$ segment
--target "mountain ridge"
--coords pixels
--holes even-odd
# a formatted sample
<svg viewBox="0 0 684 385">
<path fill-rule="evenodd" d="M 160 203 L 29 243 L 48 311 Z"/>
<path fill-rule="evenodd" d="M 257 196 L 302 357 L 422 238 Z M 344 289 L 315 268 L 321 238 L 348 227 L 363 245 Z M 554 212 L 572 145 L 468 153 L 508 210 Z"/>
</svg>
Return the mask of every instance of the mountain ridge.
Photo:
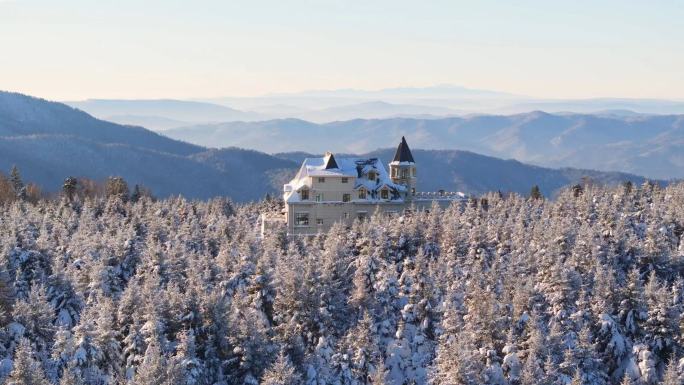
<svg viewBox="0 0 684 385">
<path fill-rule="evenodd" d="M 274 153 L 297 150 L 314 153 L 323 148 L 339 152 L 362 153 L 374 150 L 389 137 L 409 136 L 412 147 L 427 149 L 462 149 L 500 158 L 513 158 L 523 162 L 552 168 L 567 167 L 631 173 L 657 179 L 684 178 L 684 115 L 631 115 L 553 114 L 541 111 L 509 115 L 476 115 L 431 119 L 401 118 L 375 119 L 358 119 L 320 124 L 297 120 L 273 120 L 261 122 L 231 122 L 172 129 L 165 133 L 170 137 L 207 146 L 239 146 Z"/>
<path fill-rule="evenodd" d="M 102 119 L 115 117 L 152 117 L 169 121 L 177 121 L 192 124 L 208 122 L 235 121 L 245 120 L 247 121 L 267 119 L 269 117 L 255 112 L 240 110 L 226 106 L 207 102 L 172 99 L 89 99 L 82 101 L 68 101 L 64 103 L 70 106 L 85 111 L 91 115 Z"/>
<path fill-rule="evenodd" d="M 65 176 L 75 176 L 101 180 L 113 175 L 122 176 L 131 184 L 143 184 L 159 197 L 181 194 L 192 199 L 205 199 L 217 196 L 228 196 L 237 201 L 260 200 L 266 193 L 279 194 L 283 184 L 295 174 L 301 163 L 292 160 L 239 146 L 228 146 L 218 149 L 209 148 L 172 139 L 141 127 L 120 125 L 100 120 L 72 107 L 58 103 L 14 93 L 0 92 L 0 170 L 8 170 L 17 164 L 25 180 L 37 183 L 50 191 L 58 191 Z M 551 194 L 561 186 L 577 182 L 585 173 L 593 173 L 597 182 L 615 182 L 627 179 L 639 184 L 645 179 L 635 175 L 605 173 L 577 170 L 573 176 L 567 171 L 560 171 L 454 150 L 442 152 L 418 149 L 414 144 L 420 137 L 418 132 L 408 138 L 420 167 L 419 185 L 424 190 L 436 190 L 441 188 L 475 194 L 493 190 L 508 190 L 525 194 L 533 184 L 539 184 L 544 194 Z M 303 120 L 287 119 L 274 124 L 274 131 L 291 135 L 298 127 L 303 134 L 319 126 L 301 127 Z M 365 156 L 377 156 L 385 160 L 391 156 L 393 148 L 366 153 Z M 262 142 L 278 140 L 278 135 L 269 136 L 258 133 L 253 138 Z M 384 132 L 381 143 L 387 143 L 387 138 L 400 138 L 395 132 Z M 328 137 L 321 150 L 336 142 L 335 136 L 328 132 Z M 291 124 L 294 128 L 283 128 L 283 124 Z"/>
</svg>

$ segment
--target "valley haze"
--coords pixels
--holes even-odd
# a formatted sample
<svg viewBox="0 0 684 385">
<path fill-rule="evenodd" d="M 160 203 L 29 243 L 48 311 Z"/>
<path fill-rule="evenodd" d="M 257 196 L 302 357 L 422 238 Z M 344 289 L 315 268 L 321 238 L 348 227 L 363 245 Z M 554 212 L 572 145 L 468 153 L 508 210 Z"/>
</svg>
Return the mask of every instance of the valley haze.
<svg viewBox="0 0 684 385">
<path fill-rule="evenodd" d="M 457 149 L 554 168 L 565 167 L 632 173 L 655 179 L 675 179 L 684 177 L 684 132 L 683 125 L 684 102 L 675 100 L 610 98 L 578 99 L 543 99 L 514 94 L 449 85 L 394 88 L 369 91 L 352 89 L 273 94 L 256 97 L 234 97 L 188 100 L 91 100 L 66 103 L 102 119 L 151 128 L 169 137 L 211 148 L 234 147 L 247 148 L 270 153 L 297 151 L 320 153 L 328 150 L 359 154 L 390 146 L 386 142 L 389 137 L 407 135 L 417 148 L 446 150 Z"/>
</svg>

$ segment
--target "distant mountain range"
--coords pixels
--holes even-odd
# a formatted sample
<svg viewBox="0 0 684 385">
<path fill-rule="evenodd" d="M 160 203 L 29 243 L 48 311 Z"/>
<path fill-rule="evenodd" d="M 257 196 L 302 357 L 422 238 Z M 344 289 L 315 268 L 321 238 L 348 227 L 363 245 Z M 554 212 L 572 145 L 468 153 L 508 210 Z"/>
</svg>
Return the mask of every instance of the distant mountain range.
<svg viewBox="0 0 684 385">
<path fill-rule="evenodd" d="M 229 106 L 243 110 L 281 112 L 286 113 L 272 118 L 296 118 L 314 120 L 301 115 L 291 114 L 292 110 L 282 110 L 272 107 L 277 106 L 285 106 L 294 107 L 302 111 L 318 111 L 336 107 L 351 106 L 371 102 L 382 102 L 392 104 L 411 105 L 415 108 L 441 107 L 449 110 L 448 114 L 451 115 L 453 110 L 469 112 L 482 112 L 514 103 L 531 100 L 523 96 L 494 91 L 474 89 L 451 85 L 441 85 L 429 87 L 409 87 L 374 90 L 341 89 L 337 90 L 320 90 L 292 93 L 271 94 L 255 97 L 230 97 L 202 99 L 200 101 Z M 378 115 L 373 118 L 382 118 L 387 116 Z M 324 121 L 332 121 L 332 118 Z"/>
<path fill-rule="evenodd" d="M 357 90 L 351 89 L 311 91 L 295 93 L 273 94 L 256 97 L 227 97 L 187 101 L 162 99 L 158 100 L 116 100 L 96 99 L 66 103 L 98 118 L 123 124 L 139 125 L 158 131 L 192 125 L 240 121 L 249 122 L 278 119 L 297 119 L 320 123 L 360 119 L 414 118 L 433 119 L 474 114 L 515 114 L 538 110 L 554 113 L 570 112 L 588 114 L 618 116 L 632 116 L 644 114 L 684 114 L 684 101 L 649 99 L 602 98 L 586 99 L 542 99 L 493 91 L 473 89 L 450 85 L 429 87 L 410 87 L 375 90 Z"/>
<path fill-rule="evenodd" d="M 165 133 L 170 137 L 202 145 L 219 147 L 232 146 L 251 148 L 271 153 L 284 152 L 293 149 L 316 153 L 322 149 L 355 153 L 364 153 L 387 145 L 388 138 L 399 138 L 405 134 L 413 147 L 427 149 L 462 149 L 500 158 L 510 158 L 547 167 L 569 167 L 626 172 L 658 179 L 684 178 L 684 115 L 645 115 L 608 112 L 597 115 L 568 113 L 551 114 L 540 111 L 514 115 L 477 115 L 436 119 L 393 118 L 389 119 L 360 119 L 322 124 L 292 119 L 257 122 L 234 122 L 193 126 L 169 130 Z"/>
<path fill-rule="evenodd" d="M 84 111 L 98 118 L 118 123 L 140 125 L 158 130 L 200 123 L 234 121 L 252 121 L 266 119 L 270 116 L 248 111 L 242 111 L 221 105 L 203 102 L 165 99 L 155 100 L 125 100 L 92 99 L 84 101 L 65 102 L 70 106 Z"/>
<path fill-rule="evenodd" d="M 433 118 L 458 115 L 461 111 L 439 106 L 399 104 L 378 101 L 369 101 L 325 107 L 320 109 L 309 109 L 286 105 L 273 104 L 254 107 L 259 111 L 241 111 L 226 106 L 205 102 L 174 100 L 92 100 L 79 102 L 66 102 L 70 106 L 80 109 L 101 119 L 121 124 L 137 125 L 160 131 L 198 124 L 218 123 L 229 121 L 251 122 L 269 120 L 274 118 L 291 117 L 316 122 L 339 121 L 360 118 L 368 119 L 398 117 Z"/>
<path fill-rule="evenodd" d="M 305 153 L 270 154 L 237 148 L 212 149 L 168 138 L 140 127 L 121 125 L 100 120 L 66 105 L 14 93 L 0 92 L 0 170 L 8 170 L 14 165 L 18 166 L 25 180 L 35 182 L 50 190 L 57 191 L 66 175 L 99 179 L 114 175 L 122 176 L 131 184 L 144 184 L 160 197 L 178 194 L 199 199 L 222 195 L 238 201 L 256 200 L 268 193 L 279 193 L 283 183 L 295 174 Z M 500 190 L 527 193 L 533 184 L 538 184 L 544 193 L 551 194 L 560 187 L 578 181 L 586 175 L 598 182 L 612 183 L 627 180 L 642 184 L 644 179 L 634 175 L 567 169 L 555 170 L 454 150 L 418 150 L 421 136 L 417 132 L 409 136 L 419 168 L 419 188 L 423 190 L 456 190 L 472 193 Z M 293 127 L 284 127 L 278 122 L 267 122 L 250 128 L 273 124 L 276 135 L 255 136 L 251 139 L 267 143 L 290 136 L 308 142 L 311 129 L 321 130 L 319 125 L 292 120 Z M 335 146 L 342 137 L 336 129 L 346 129 L 343 122 L 326 133 L 320 132 L 310 139 L 319 143 L 316 153 Z M 369 137 L 377 147 L 393 147 L 400 135 L 389 129 L 380 135 Z M 391 157 L 393 148 L 366 153 L 387 161 Z M 249 134 L 249 130 L 234 132 L 234 136 Z M 291 146 L 288 150 L 303 146 Z M 357 141 L 367 138 L 357 137 Z"/>
<path fill-rule="evenodd" d="M 321 90 L 314 90 L 291 93 L 280 93 L 265 95 L 264 97 L 276 97 L 301 98 L 305 97 L 322 98 L 348 98 L 371 99 L 454 99 L 477 98 L 501 98 L 512 99 L 525 98 L 524 96 L 503 92 L 470 88 L 456 85 L 444 84 L 440 85 L 421 87 L 401 87 L 387 88 L 375 90 L 349 89 Z"/>
<path fill-rule="evenodd" d="M 225 194 L 239 201 L 259 199 L 269 192 L 278 191 L 282 186 L 273 184 L 272 173 L 289 173 L 297 167 L 295 163 L 255 151 L 232 148 L 213 150 L 171 139 L 140 127 L 124 126 L 96 119 L 85 113 L 60 103 L 51 102 L 18 94 L 2 92 L 0 96 L 0 170 L 8 170 L 16 163 L 26 180 L 33 181 L 49 189 L 57 190 L 66 176 L 72 176 L 102 179 L 114 175 L 122 176 L 131 184 L 144 184 L 160 197 L 179 194 L 192 198 L 207 198 Z"/>
</svg>

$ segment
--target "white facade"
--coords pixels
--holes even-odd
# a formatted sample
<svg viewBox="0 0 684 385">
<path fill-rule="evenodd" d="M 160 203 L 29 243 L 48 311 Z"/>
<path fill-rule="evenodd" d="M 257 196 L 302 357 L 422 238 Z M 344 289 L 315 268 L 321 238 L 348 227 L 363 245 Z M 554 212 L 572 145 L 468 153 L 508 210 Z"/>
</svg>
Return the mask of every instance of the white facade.
<svg viewBox="0 0 684 385">
<path fill-rule="evenodd" d="M 335 222 L 342 222 L 349 225 L 356 219 L 362 220 L 376 212 L 386 213 L 390 215 L 403 215 L 406 209 L 428 209 L 435 200 L 443 206 L 464 198 L 462 194 L 441 194 L 437 196 L 426 197 L 423 193 L 416 193 L 417 170 L 406 141 L 403 137 L 394 160 L 389 164 L 390 174 L 377 158 L 336 158 L 330 152 L 321 158 L 307 158 L 294 178 L 284 186 L 285 218 L 288 235 L 311 235 L 328 231 Z"/>
</svg>

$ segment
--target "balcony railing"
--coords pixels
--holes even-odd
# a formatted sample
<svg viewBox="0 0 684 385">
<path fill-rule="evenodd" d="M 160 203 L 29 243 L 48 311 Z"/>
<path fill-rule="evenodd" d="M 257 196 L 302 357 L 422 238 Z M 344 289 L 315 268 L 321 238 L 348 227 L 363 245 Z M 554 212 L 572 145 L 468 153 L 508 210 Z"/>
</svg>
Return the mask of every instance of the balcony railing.
<svg viewBox="0 0 684 385">
<path fill-rule="evenodd" d="M 465 194 L 461 192 L 456 192 L 444 191 L 440 190 L 435 192 L 416 192 L 413 199 L 420 200 L 463 200 L 467 198 Z"/>
</svg>

